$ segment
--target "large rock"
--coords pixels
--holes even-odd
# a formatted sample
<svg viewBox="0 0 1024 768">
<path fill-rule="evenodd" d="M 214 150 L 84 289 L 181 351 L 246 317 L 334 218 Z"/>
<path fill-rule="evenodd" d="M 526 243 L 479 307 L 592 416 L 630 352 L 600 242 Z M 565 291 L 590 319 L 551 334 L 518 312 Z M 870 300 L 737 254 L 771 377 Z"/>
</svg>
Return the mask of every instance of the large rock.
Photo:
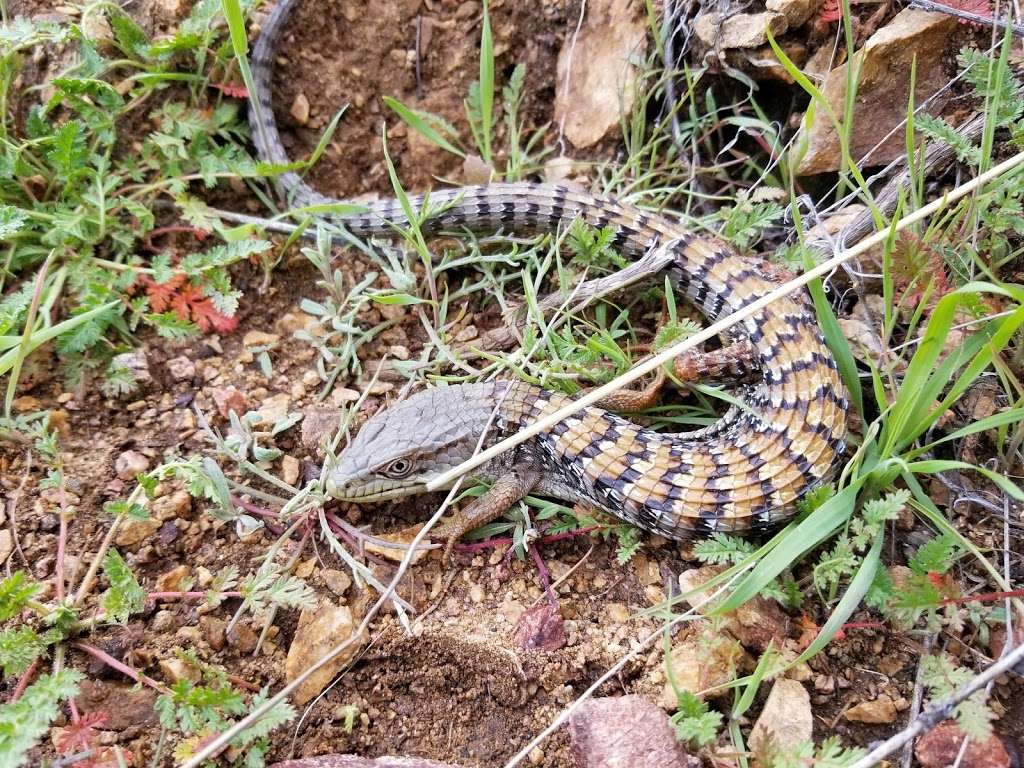
<svg viewBox="0 0 1024 768">
<path fill-rule="evenodd" d="M 632 768 L 689 768 L 691 763 L 700 766 L 700 761 L 691 758 L 678 742 L 668 718 L 654 703 L 638 695 L 620 696 L 585 700 L 570 719 L 569 727 L 572 751 L 579 768 L 615 768 L 628 766 Z"/>
<path fill-rule="evenodd" d="M 705 13 L 697 18 L 694 25 L 694 30 L 698 38 L 706 47 L 721 50 L 754 48 L 764 45 L 767 41 L 767 32 L 770 31 L 773 37 L 784 33 L 789 28 L 785 14 L 769 11 L 752 14 L 736 14 L 729 16 L 717 13 Z"/>
<path fill-rule="evenodd" d="M 338 644 L 350 638 L 355 631 L 357 623 L 348 607 L 326 602 L 315 610 L 305 610 L 301 613 L 295 635 L 289 648 L 285 666 L 286 679 L 290 682 L 323 657 Z M 298 706 L 304 704 L 319 694 L 348 661 L 361 649 L 364 638 L 360 638 L 338 656 L 307 679 L 294 691 L 293 702 Z"/>
<path fill-rule="evenodd" d="M 863 48 L 853 55 L 852 64 L 860 70 L 850 141 L 850 153 L 856 163 L 866 156 L 863 164 L 871 166 L 883 165 L 905 154 L 905 136 L 903 129 L 895 130 L 906 116 L 909 96 L 911 66 L 916 55 L 916 85 L 914 101 L 918 105 L 941 90 L 947 84 L 946 67 L 947 43 L 956 24 L 955 18 L 941 14 L 905 9 L 868 39 Z M 798 168 L 798 175 L 809 175 L 835 171 L 841 167 L 839 138 L 835 127 L 822 109 L 814 110 L 814 124 L 807 126 L 806 117 L 795 142 L 796 147 L 806 140 L 808 149 Z M 822 92 L 838 118 L 842 119 L 849 62 L 828 72 Z M 939 96 L 929 106 L 928 111 L 935 114 L 946 102 L 946 96 Z M 877 142 L 891 131 L 892 135 L 876 147 Z"/>
<path fill-rule="evenodd" d="M 914 749 L 915 755 L 923 768 L 943 768 L 957 763 L 963 768 L 1009 768 L 1013 764 L 1005 746 L 997 735 L 993 733 L 987 740 L 980 742 L 972 739 L 967 746 L 961 760 L 959 753 L 965 734 L 954 720 L 947 720 L 940 724 L 933 730 L 919 737 Z"/>
<path fill-rule="evenodd" d="M 811 739 L 813 731 L 813 718 L 809 695 L 803 685 L 796 681 L 783 678 L 776 680 L 762 710 L 751 732 L 749 743 L 754 752 L 761 751 L 769 743 L 776 748 L 784 750 Z"/>
<path fill-rule="evenodd" d="M 584 148 L 596 144 L 613 128 L 619 126 L 620 116 L 630 112 L 635 98 L 635 80 L 637 73 L 632 61 L 642 61 L 646 54 L 646 27 L 642 3 L 637 0 L 592 0 L 586 4 L 586 17 L 578 36 L 568 35 L 558 58 L 555 109 L 555 122 L 564 127 L 565 135 L 575 147 Z"/>
</svg>

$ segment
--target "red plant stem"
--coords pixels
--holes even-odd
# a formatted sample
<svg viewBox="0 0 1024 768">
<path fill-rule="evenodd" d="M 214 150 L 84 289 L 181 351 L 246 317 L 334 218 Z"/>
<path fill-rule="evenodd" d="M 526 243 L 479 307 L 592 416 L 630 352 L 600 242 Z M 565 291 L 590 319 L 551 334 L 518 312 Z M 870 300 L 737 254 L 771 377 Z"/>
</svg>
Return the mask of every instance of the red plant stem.
<svg viewBox="0 0 1024 768">
<path fill-rule="evenodd" d="M 227 679 L 233 684 L 237 686 L 253 692 L 257 692 L 261 689 L 259 686 L 244 679 L 239 676 L 232 674 L 228 674 Z"/>
<path fill-rule="evenodd" d="M 188 592 L 182 591 L 168 591 L 164 592 L 152 592 L 147 594 L 146 600 L 169 599 L 173 599 L 177 598 L 181 599 L 200 598 L 206 597 L 209 593 L 202 591 L 192 591 Z M 238 591 L 227 591 L 218 593 L 224 597 L 242 597 L 242 593 Z"/>
<path fill-rule="evenodd" d="M 148 685 L 163 694 L 171 693 L 167 687 L 111 656 L 98 648 L 80 641 L 73 641 L 72 646 L 85 652 L 116 670 L 138 682 Z"/>
<path fill-rule="evenodd" d="M 861 622 L 848 622 L 842 625 L 841 632 L 849 629 L 868 628 L 884 628 L 884 623 L 875 621 L 865 621 Z"/>
<path fill-rule="evenodd" d="M 68 699 L 69 710 L 70 708 L 71 721 L 73 724 L 78 725 L 80 721 L 80 713 L 78 712 L 77 705 L 73 697 Z"/>
<path fill-rule="evenodd" d="M 1024 597 L 1024 589 L 1016 590 L 978 594 L 965 596 L 956 598 L 947 598 L 939 601 L 938 605 L 960 604 L 972 602 L 983 602 L 996 601 L 1008 598 L 1019 597 Z"/>
<path fill-rule="evenodd" d="M 231 494 L 230 498 L 233 504 L 253 514 L 263 517 L 273 519 L 277 519 L 280 515 L 276 512 L 259 506 L 250 501 L 247 501 L 238 496 Z"/>
<path fill-rule="evenodd" d="M 553 608 L 558 608 L 558 602 L 551 585 L 551 580 L 550 573 L 536 546 L 532 546 L 528 548 L 531 555 L 538 570 L 540 580 L 549 601 Z"/>
<path fill-rule="evenodd" d="M 509 537 L 496 537 L 477 542 L 457 545 L 457 552 L 470 553 L 483 549 L 494 548 L 513 544 L 514 540 Z M 599 530 L 603 526 L 595 525 L 569 531 L 565 531 L 539 537 L 535 543 L 550 543 L 585 535 L 595 530 Z"/>
<path fill-rule="evenodd" d="M 25 690 L 38 669 L 41 660 L 38 658 L 32 662 L 19 679 L 8 703 L 12 703 L 18 700 Z"/>
</svg>

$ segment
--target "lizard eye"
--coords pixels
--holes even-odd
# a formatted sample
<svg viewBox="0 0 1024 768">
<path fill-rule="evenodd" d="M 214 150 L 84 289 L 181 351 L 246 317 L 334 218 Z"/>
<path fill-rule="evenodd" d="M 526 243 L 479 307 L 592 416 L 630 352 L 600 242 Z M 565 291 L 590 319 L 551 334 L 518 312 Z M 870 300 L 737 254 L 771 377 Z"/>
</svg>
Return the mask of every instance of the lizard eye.
<svg viewBox="0 0 1024 768">
<path fill-rule="evenodd" d="M 408 475 L 412 469 L 412 463 L 409 459 L 401 458 L 394 461 L 385 467 L 384 474 L 394 479 L 401 479 Z"/>
</svg>

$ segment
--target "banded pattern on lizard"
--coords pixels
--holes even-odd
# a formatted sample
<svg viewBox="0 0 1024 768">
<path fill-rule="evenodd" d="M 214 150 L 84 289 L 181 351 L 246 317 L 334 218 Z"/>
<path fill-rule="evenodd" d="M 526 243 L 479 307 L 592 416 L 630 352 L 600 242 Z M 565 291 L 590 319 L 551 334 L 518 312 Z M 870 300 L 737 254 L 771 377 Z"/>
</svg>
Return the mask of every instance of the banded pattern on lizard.
<svg viewBox="0 0 1024 768">
<path fill-rule="evenodd" d="M 646 429 L 599 408 L 587 408 L 482 468 L 475 474 L 496 484 L 447 530 L 450 540 L 498 515 L 528 492 L 592 504 L 646 529 L 672 538 L 770 527 L 791 518 L 796 500 L 825 480 L 845 443 L 848 400 L 835 362 L 822 337 L 809 301 L 803 295 L 777 301 L 739 326 L 738 335 L 756 350 L 756 379 L 737 392 L 745 407 L 733 407 L 711 427 L 688 433 L 665 434 Z M 769 264 L 742 257 L 717 237 L 687 231 L 674 221 L 619 202 L 556 185 L 495 183 L 433 192 L 428 201 L 437 213 L 420 226 L 426 234 L 463 226 L 472 230 L 547 231 L 581 218 L 592 226 L 614 228 L 616 248 L 634 259 L 658 246 L 671 250 L 670 279 L 707 318 L 715 319 L 742 307 L 777 287 Z M 519 381 L 496 381 L 426 389 L 370 418 L 340 457 L 328 481 L 329 493 L 343 499 L 368 502 L 421 492 L 428 481 L 470 456 L 490 423 L 485 446 L 557 409 L 565 397 Z M 262 105 L 263 122 L 250 110 L 252 133 L 261 160 L 288 163 L 276 126 L 270 94 L 274 47 L 296 0 L 281 0 L 267 19 L 253 52 L 254 98 Z M 356 236 L 386 235 L 409 223 L 397 199 L 368 204 L 363 214 L 329 217 Z M 314 191 L 294 172 L 278 176 L 277 188 L 283 199 L 300 206 L 339 203 Z M 425 202 L 422 197 L 410 198 L 415 210 Z"/>
</svg>

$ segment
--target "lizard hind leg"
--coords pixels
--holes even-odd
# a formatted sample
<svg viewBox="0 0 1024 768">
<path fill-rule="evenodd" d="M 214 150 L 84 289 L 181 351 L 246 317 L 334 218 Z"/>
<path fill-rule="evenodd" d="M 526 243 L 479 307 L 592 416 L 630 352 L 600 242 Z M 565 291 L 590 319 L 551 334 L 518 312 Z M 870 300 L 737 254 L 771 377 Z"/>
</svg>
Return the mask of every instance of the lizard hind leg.
<svg viewBox="0 0 1024 768">
<path fill-rule="evenodd" d="M 714 385 L 732 385 L 750 382 L 758 377 L 762 371 L 760 357 L 753 343 L 748 339 L 743 338 L 715 350 L 693 350 L 682 354 L 674 360 L 673 371 L 677 379 L 685 384 L 690 383 L 698 383 Z"/>
</svg>

